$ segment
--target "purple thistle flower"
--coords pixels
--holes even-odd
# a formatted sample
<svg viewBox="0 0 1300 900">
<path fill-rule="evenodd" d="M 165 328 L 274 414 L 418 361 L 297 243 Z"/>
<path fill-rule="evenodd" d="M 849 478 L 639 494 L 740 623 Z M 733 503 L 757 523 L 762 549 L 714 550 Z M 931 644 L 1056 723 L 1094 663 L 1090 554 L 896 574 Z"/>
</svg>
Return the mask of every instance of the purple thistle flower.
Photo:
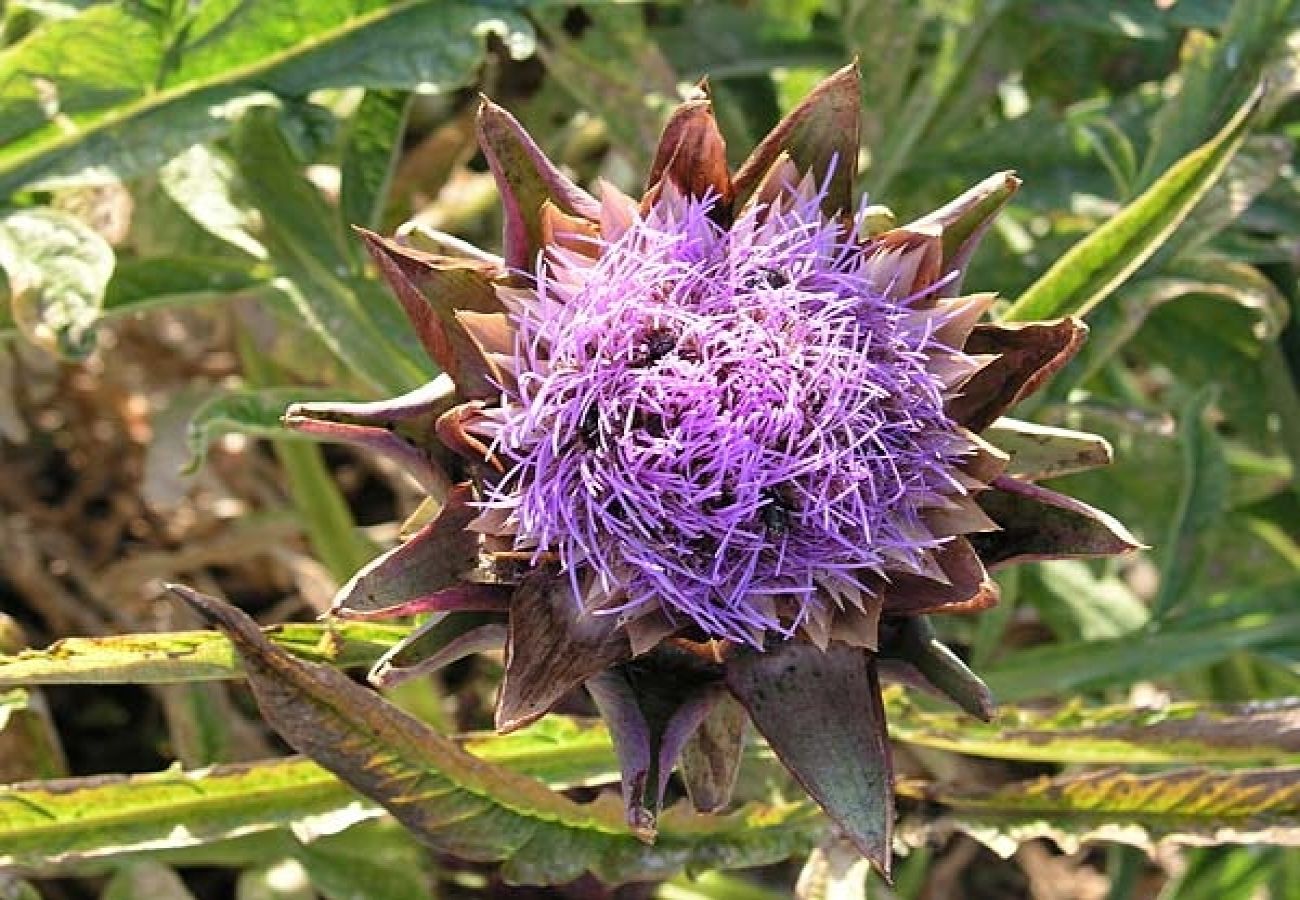
<svg viewBox="0 0 1300 900">
<path fill-rule="evenodd" d="M 997 174 L 917 222 L 876 232 L 850 214 L 858 144 L 860 84 L 851 66 L 824 81 L 732 171 L 707 97 L 687 101 L 669 119 L 640 202 L 606 185 L 598 200 L 558 171 L 509 113 L 488 103 L 480 110 L 479 137 L 505 208 L 504 258 L 428 255 L 366 232 L 361 234 L 445 379 L 382 404 L 300 404 L 285 419 L 292 427 L 372 447 L 410 468 L 440 503 L 439 514 L 356 575 L 335 600 L 338 614 L 361 617 L 456 611 L 475 618 L 434 620 L 402 642 L 371 674 L 386 684 L 505 642 L 505 672 L 495 714 L 499 731 L 522 728 L 584 684 L 608 723 L 619 755 L 629 826 L 648 841 L 675 767 L 698 809 L 716 810 L 728 802 L 748 720 L 854 844 L 887 873 L 893 813 L 892 772 L 880 690 L 882 677 L 930 688 L 976 716 L 991 715 L 989 690 L 933 635 L 927 615 L 983 610 L 998 600 L 988 569 L 1023 560 L 1120 554 L 1138 545 L 1113 518 L 1033 482 L 1052 473 L 1024 467 L 982 439 L 983 432 L 1072 358 L 1087 330 L 1076 320 L 1020 324 L 980 323 L 994 296 L 960 294 L 962 271 L 991 220 L 1020 184 L 1012 173 Z M 1108 460 L 1104 441 L 1057 431 L 1062 458 Z"/>
<path fill-rule="evenodd" d="M 581 569 L 599 579 L 600 612 L 630 617 L 656 604 L 671 621 L 693 623 L 706 636 L 761 645 L 766 631 L 789 636 L 832 597 L 861 597 L 864 573 L 924 569 L 926 554 L 941 543 L 922 522 L 922 510 L 965 491 L 953 468 L 971 449 L 944 408 L 945 384 L 927 367 L 934 354 L 961 354 L 936 339 L 933 320 L 876 278 L 856 228 L 822 213 L 824 194 L 792 190 L 779 207 L 751 206 L 727 229 L 715 223 L 716 197 L 689 198 L 671 190 L 613 241 L 594 239 L 595 258 L 556 246 L 538 261 L 534 292 L 517 294 L 514 383 L 495 431 L 495 449 L 514 465 L 493 491 L 490 506 L 508 511 L 519 548 L 558 552 L 577 588 Z"/>
</svg>

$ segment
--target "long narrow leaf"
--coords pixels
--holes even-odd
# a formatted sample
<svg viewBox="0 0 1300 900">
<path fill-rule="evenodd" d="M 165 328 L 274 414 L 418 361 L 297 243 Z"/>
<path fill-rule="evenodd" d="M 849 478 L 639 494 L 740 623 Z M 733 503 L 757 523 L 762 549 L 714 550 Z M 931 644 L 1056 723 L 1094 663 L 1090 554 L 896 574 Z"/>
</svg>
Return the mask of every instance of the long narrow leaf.
<svg viewBox="0 0 1300 900">
<path fill-rule="evenodd" d="M 1215 137 L 1180 160 L 1135 200 L 1067 252 L 1005 312 L 1005 321 L 1032 321 L 1070 315 L 1084 315 L 1118 287 L 1161 247 L 1219 178 L 1246 135 L 1263 93 L 1258 88 Z"/>
</svg>

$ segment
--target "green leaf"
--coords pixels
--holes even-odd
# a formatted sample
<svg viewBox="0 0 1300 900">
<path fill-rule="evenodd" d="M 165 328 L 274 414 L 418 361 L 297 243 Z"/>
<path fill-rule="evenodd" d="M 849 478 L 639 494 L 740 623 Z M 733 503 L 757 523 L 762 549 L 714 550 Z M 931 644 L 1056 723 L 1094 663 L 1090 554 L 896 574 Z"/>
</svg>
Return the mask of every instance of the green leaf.
<svg viewBox="0 0 1300 900">
<path fill-rule="evenodd" d="M 886 710 L 892 738 L 903 743 L 981 757 L 1046 763 L 1142 765 L 1153 764 L 1192 764 L 1251 765 L 1300 763 L 1300 710 L 1293 702 L 1255 707 L 1220 707 L 1186 702 L 1145 709 L 1125 705 L 1090 707 L 1073 702 L 1053 709 L 1000 707 L 991 723 L 980 723 L 962 715 L 922 711 L 904 691 L 893 690 L 886 692 Z"/>
<path fill-rule="evenodd" d="M 972 61 L 988 36 L 990 29 L 1009 5 L 1009 0 L 989 0 L 980 4 L 972 20 L 947 22 L 938 51 L 925 68 L 924 77 L 918 78 L 899 108 L 907 111 L 893 127 L 888 128 L 866 175 L 870 194 L 877 197 L 888 197 L 890 184 L 904 168 L 949 99 L 961 88 Z"/>
<path fill-rule="evenodd" d="M 13 210 L 0 217 L 0 265 L 8 279 L 8 302 L 11 318 L 28 339 L 63 357 L 75 360 L 84 358 L 94 348 L 93 331 L 103 305 L 106 288 L 113 271 L 115 258 L 112 248 L 97 232 L 68 214 L 50 209 Z"/>
<path fill-rule="evenodd" d="M 1143 0 L 1054 0 L 1053 3 L 1034 7 L 1034 14 L 1043 23 L 1110 34 L 1129 39 L 1154 40 L 1166 38 L 1170 29 L 1220 27 L 1232 0 L 1179 0 L 1173 4 L 1159 5 Z"/>
<path fill-rule="evenodd" d="M 1153 617 L 1164 620 L 1174 609 L 1189 602 L 1188 593 L 1206 562 L 1210 545 L 1207 536 L 1226 511 L 1228 502 L 1228 471 L 1219 437 L 1212 427 L 1205 422 L 1205 415 L 1217 397 L 1217 389 L 1209 386 L 1190 398 L 1180 413 L 1180 439 L 1183 467 L 1182 486 L 1162 549 L 1159 590 L 1153 604 Z"/>
<path fill-rule="evenodd" d="M 101 858 L 119 857 L 144 850 L 197 846 L 236 835 L 268 831 L 314 816 L 330 816 L 334 828 L 376 817 L 378 811 L 368 804 L 355 803 L 352 791 L 315 764 L 300 758 L 214 767 L 184 773 L 178 769 L 143 775 L 84 778 L 0 788 L 0 866 L 21 866 L 39 871 L 55 865 Z"/>
<path fill-rule="evenodd" d="M 181 28 L 172 28 L 145 4 L 100 4 L 73 18 L 49 22 L 0 56 L 0 196 L 29 184 L 126 178 L 155 168 L 188 146 L 221 135 L 244 108 L 271 101 L 271 94 L 294 99 L 324 87 L 447 90 L 469 82 L 480 64 L 484 37 L 493 32 L 515 45 L 532 31 L 518 14 L 494 5 L 436 0 L 313 2 L 308 0 L 263 0 L 257 3 L 204 3 Z"/>
<path fill-rule="evenodd" d="M 1069 853 L 1085 840 L 1103 838 L 1142 847 L 1235 843 L 1300 845 L 1300 769 L 1288 768 L 1219 772 L 1197 767 L 1141 776 L 1116 767 L 1096 772 L 1043 778 L 992 789 L 927 791 L 926 798 L 947 807 L 950 822 L 997 851 L 1008 854 L 1022 842 L 1037 837 L 1050 837 Z"/>
<path fill-rule="evenodd" d="M 158 173 L 158 183 L 169 198 L 197 224 L 214 236 L 255 259 L 264 259 L 267 255 L 266 248 L 250 233 L 256 222 L 248 210 L 238 205 L 232 196 L 236 173 L 230 162 L 205 145 L 195 144 L 162 166 Z"/>
<path fill-rule="evenodd" d="M 336 214 L 303 173 L 272 114 L 248 115 L 235 136 L 235 155 L 242 179 L 265 224 L 263 236 L 275 265 L 290 281 L 284 290 L 325 344 L 359 376 L 384 393 L 400 394 L 433 378 L 433 369 L 392 296 L 358 277 L 348 239 L 338 226 Z"/>
<path fill-rule="evenodd" d="M 1241 217 L 1261 195 L 1270 188 L 1289 167 L 1293 153 L 1290 139 L 1275 134 L 1249 135 L 1217 182 L 1189 215 L 1184 225 L 1169 239 L 1156 258 L 1156 266 L 1161 260 L 1182 258 L 1202 248 Z"/>
<path fill-rule="evenodd" d="M 392 90 L 386 91 L 371 90 L 366 92 L 356 112 L 349 121 L 342 150 L 340 204 L 341 225 L 345 229 L 356 224 L 374 230 L 381 230 L 383 223 L 383 213 L 391 180 L 402 146 L 401 141 L 410 107 L 411 96 L 408 92 Z"/>
<path fill-rule="evenodd" d="M 1273 340 L 1280 334 L 1290 315 L 1288 300 L 1269 279 L 1252 266 L 1216 255 L 1205 254 L 1178 258 L 1163 268 L 1161 274 L 1137 279 L 1119 289 L 1112 301 L 1092 311 L 1089 321 L 1090 335 L 1077 356 L 1048 389 L 1053 396 L 1063 398 L 1074 388 L 1094 377 L 1139 331 L 1151 315 L 1164 305 L 1176 301 L 1194 301 L 1199 298 L 1228 302 L 1247 312 L 1254 320 L 1252 331 L 1260 340 Z"/>
<path fill-rule="evenodd" d="M 292 440 L 308 440 L 308 437 L 285 428 L 280 421 L 289 404 L 314 400 L 340 400 L 339 390 L 296 387 L 275 388 L 252 388 L 227 392 L 210 398 L 195 411 L 187 427 L 187 441 L 190 457 L 183 470 L 184 474 L 193 474 L 202 466 L 209 446 L 222 435 L 233 432 L 259 437 Z"/>
<path fill-rule="evenodd" d="M 1068 642 L 1020 651 L 981 673 L 995 696 L 1009 703 L 1036 697 L 1058 697 L 1087 688 L 1130 685 L 1133 681 L 1156 679 L 1223 660 L 1235 652 L 1300 640 L 1300 613 L 1264 611 L 1289 610 L 1300 582 L 1293 581 L 1263 590 L 1243 589 L 1214 598 L 1215 615 L 1196 618 L 1185 616 L 1152 633 L 1105 640 Z"/>
<path fill-rule="evenodd" d="M 805 847 L 819 828 L 806 808 L 750 808 L 724 818 L 665 814 L 655 846 L 642 845 L 626 830 L 616 801 L 581 805 L 533 780 L 479 760 L 335 670 L 299 661 L 267 641 L 251 619 L 232 607 L 190 591 L 181 592 L 189 604 L 232 637 L 249 668 L 250 682 L 263 714 L 287 741 L 389 809 L 394 816 L 434 849 L 484 861 L 503 860 L 506 879 L 529 883 L 566 882 L 589 870 L 607 882 L 664 877 L 688 865 L 741 866 L 775 861 Z"/>
<path fill-rule="evenodd" d="M 304 865 L 314 888 L 327 900 L 433 900 L 430 885 L 433 879 L 428 872 L 427 853 L 392 820 L 381 820 L 304 843 L 294 857 Z"/>
<path fill-rule="evenodd" d="M 1179 87 L 1177 93 L 1167 99 L 1152 123 L 1152 141 L 1137 182 L 1142 189 L 1151 186 L 1181 157 L 1205 141 L 1228 120 L 1256 89 L 1273 50 L 1287 34 L 1285 23 L 1294 5 L 1293 0 L 1236 0 L 1221 35 L 1217 39 L 1198 32 L 1189 33 L 1184 49 L 1184 62 L 1176 76 Z"/>
<path fill-rule="evenodd" d="M 619 148 L 628 155 L 637 173 L 648 170 L 663 126 L 676 101 L 678 80 L 659 45 L 648 35 L 641 10 L 633 6 L 603 4 L 587 7 L 589 25 L 577 39 L 564 26 L 566 12 L 562 7 L 538 12 L 538 21 L 548 40 L 538 46 L 538 54 L 546 66 L 548 76 L 586 108 L 599 114 Z"/>
<path fill-rule="evenodd" d="M 1219 178 L 1244 139 L 1263 94 L 1257 89 L 1214 138 L 1173 164 L 1155 183 L 1110 219 L 1072 247 L 1017 299 L 1004 315 L 1005 321 L 1028 321 L 1085 314 L 1116 289 L 1163 245 Z"/>
<path fill-rule="evenodd" d="M 1112 574 L 1099 577 L 1084 563 L 1072 560 L 1060 560 L 1045 563 L 1028 573 L 1042 586 L 1045 596 L 1035 597 L 1040 615 L 1059 635 L 1068 640 L 1097 640 L 1115 638 L 1135 632 L 1147 624 L 1149 615 L 1146 605 L 1136 596 L 1125 582 Z"/>
<path fill-rule="evenodd" d="M 97 683 L 102 684 L 162 684 L 242 678 L 245 672 L 227 638 L 210 631 L 186 631 L 87 638 L 79 637 L 63 639 L 42 650 L 25 650 L 13 655 L 0 655 L 0 689 L 45 684 Z M 408 626 L 351 622 L 324 624 L 287 623 L 268 628 L 267 638 L 298 656 L 344 668 L 368 667 L 410 631 Z"/>
<path fill-rule="evenodd" d="M 319 447 L 292 440 L 277 440 L 272 445 L 287 478 L 288 489 L 316 557 L 324 564 L 336 581 L 342 582 L 374 556 L 378 550 L 357 528 L 347 503 L 326 465 Z M 275 365 L 257 351 L 246 336 L 240 335 L 238 349 L 249 383 L 257 387 L 279 383 L 281 374 Z"/>
</svg>

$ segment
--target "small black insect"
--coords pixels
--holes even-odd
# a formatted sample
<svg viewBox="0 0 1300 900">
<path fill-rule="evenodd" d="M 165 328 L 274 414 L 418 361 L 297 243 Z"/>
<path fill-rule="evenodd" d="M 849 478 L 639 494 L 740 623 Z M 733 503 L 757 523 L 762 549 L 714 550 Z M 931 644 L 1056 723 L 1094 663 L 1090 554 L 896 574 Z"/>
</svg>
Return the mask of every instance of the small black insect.
<svg viewBox="0 0 1300 900">
<path fill-rule="evenodd" d="M 671 329 L 662 326 L 652 328 L 645 332 L 638 342 L 633 355 L 633 365 L 639 368 L 651 366 L 671 353 L 677 348 L 678 340 L 677 336 Z"/>
<path fill-rule="evenodd" d="M 762 266 L 747 277 L 745 285 L 749 290 L 768 289 L 774 290 L 782 288 L 790 284 L 790 279 L 783 271 L 771 266 Z"/>
<path fill-rule="evenodd" d="M 770 533 L 780 535 L 788 531 L 791 511 L 775 490 L 770 490 L 763 492 L 768 501 L 760 510 L 760 516 L 765 527 Z"/>
<path fill-rule="evenodd" d="M 593 405 L 587 408 L 578 429 L 578 436 L 581 443 L 588 449 L 594 449 L 601 444 L 601 416 L 597 407 Z"/>
</svg>

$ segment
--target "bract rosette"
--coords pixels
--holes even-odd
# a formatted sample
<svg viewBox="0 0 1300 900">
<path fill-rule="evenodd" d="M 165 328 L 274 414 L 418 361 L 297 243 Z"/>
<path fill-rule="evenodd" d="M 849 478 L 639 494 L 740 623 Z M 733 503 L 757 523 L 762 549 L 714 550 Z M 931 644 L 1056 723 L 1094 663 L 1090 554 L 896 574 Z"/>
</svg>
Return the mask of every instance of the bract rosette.
<svg viewBox="0 0 1300 900">
<path fill-rule="evenodd" d="M 852 198 L 859 139 L 859 85 L 853 66 L 823 81 L 732 173 L 707 95 L 683 103 L 670 118 L 640 199 L 605 184 L 589 194 L 551 163 L 509 113 L 485 100 L 478 115 L 479 140 L 505 204 L 504 255 L 422 251 L 365 231 L 360 234 L 443 376 L 407 396 L 376 404 L 297 404 L 285 416 L 291 428 L 372 448 L 399 461 L 431 495 L 437 513 L 353 578 L 336 599 L 335 613 L 356 618 L 437 613 L 379 664 L 371 677 L 380 684 L 431 671 L 468 654 L 505 646 L 505 674 L 495 713 L 499 730 L 514 730 L 544 715 L 571 691 L 585 686 L 615 737 L 630 827 L 649 841 L 674 770 L 697 808 L 714 812 L 727 804 L 748 721 L 860 851 L 887 873 L 893 814 L 892 775 L 879 682 L 892 678 L 947 696 L 972 715 L 988 717 L 993 703 L 984 685 L 933 634 L 927 615 L 978 612 L 998 601 L 990 570 L 1016 561 L 1117 554 L 1138 544 L 1107 515 L 1035 482 L 1070 465 L 1102 464 L 1110 453 L 1101 439 L 1001 418 L 1072 358 L 1087 330 L 1075 319 L 1018 325 L 983 322 L 994 295 L 962 292 L 963 269 L 989 224 L 1020 184 L 1012 173 L 998 173 L 917 222 L 894 228 Z M 1034 466 L 1022 466 L 988 439 L 1000 433 L 1034 450 Z"/>
</svg>

